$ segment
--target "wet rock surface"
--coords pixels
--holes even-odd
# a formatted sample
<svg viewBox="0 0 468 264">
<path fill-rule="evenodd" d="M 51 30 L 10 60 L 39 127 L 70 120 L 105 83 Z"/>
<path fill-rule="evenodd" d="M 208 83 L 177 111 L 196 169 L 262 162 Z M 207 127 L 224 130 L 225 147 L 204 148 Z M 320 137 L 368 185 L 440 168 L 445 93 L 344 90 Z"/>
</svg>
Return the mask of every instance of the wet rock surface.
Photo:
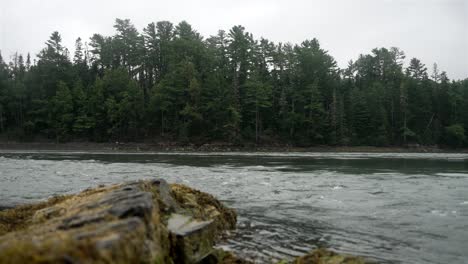
<svg viewBox="0 0 468 264">
<path fill-rule="evenodd" d="M 235 228 L 236 216 L 234 211 L 225 207 L 211 196 L 182 186 L 172 187 L 163 180 L 128 183 L 88 190 L 76 195 L 52 199 L 44 203 L 4 210 L 0 214 L 0 263 L 197 263 L 214 252 L 213 246 L 221 233 L 226 229 Z M 189 203 L 181 197 L 190 194 Z M 179 203 L 180 199 L 188 203 Z M 203 200 L 206 204 L 197 203 Z"/>
<path fill-rule="evenodd" d="M 293 262 L 293 264 L 357 264 L 374 263 L 373 261 L 359 257 L 343 254 L 339 254 L 333 251 L 324 249 L 317 249 L 303 256 L 296 258 Z"/>
<path fill-rule="evenodd" d="M 0 205 L 0 211 L 7 210 L 8 209 L 12 209 L 13 207 L 12 206 Z"/>
<path fill-rule="evenodd" d="M 200 221 L 185 215 L 173 214 L 169 219 L 168 224 L 168 228 L 170 232 L 171 245 L 175 245 L 173 254 L 174 258 L 173 260 L 177 263 L 198 263 L 213 252 L 214 240 L 210 239 L 216 235 L 214 227 L 215 228 L 213 220 L 207 221 Z"/>
</svg>

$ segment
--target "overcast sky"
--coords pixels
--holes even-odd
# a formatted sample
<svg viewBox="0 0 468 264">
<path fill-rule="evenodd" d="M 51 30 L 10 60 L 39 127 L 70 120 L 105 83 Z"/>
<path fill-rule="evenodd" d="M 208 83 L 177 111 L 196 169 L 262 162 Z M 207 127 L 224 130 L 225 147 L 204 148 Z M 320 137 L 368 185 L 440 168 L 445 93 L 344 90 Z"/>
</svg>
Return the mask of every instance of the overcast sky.
<svg viewBox="0 0 468 264">
<path fill-rule="evenodd" d="M 88 40 L 94 32 L 109 35 L 114 34 L 113 25 L 115 18 L 130 18 L 140 31 L 149 23 L 165 20 L 175 23 L 186 20 L 205 37 L 216 34 L 219 29 L 227 30 L 234 25 L 242 25 L 256 37 L 264 37 L 273 41 L 299 43 L 305 39 L 318 38 L 322 45 L 338 62 L 341 67 L 346 67 L 348 61 L 357 58 L 360 53 L 369 53 L 374 47 L 400 47 L 406 54 L 408 59 L 414 57 L 421 59 L 431 72 L 433 63 L 437 62 L 440 69 L 448 72 L 450 79 L 468 78 L 468 0 L 285 0 L 281 1 L 267 0 L 130 0 L 84 0 L 78 1 L 56 0 L 0 0 L 0 49 L 4 58 L 8 59 L 15 52 L 37 54 L 52 31 L 58 30 L 62 35 L 65 45 L 72 51 L 76 37 Z"/>
</svg>

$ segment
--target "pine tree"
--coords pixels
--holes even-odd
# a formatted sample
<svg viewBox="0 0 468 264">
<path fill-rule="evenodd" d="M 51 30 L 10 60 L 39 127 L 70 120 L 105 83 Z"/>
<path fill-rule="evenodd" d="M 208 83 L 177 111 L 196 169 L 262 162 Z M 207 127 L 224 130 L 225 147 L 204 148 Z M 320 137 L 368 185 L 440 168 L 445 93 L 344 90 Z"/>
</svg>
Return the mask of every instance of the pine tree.
<svg viewBox="0 0 468 264">
<path fill-rule="evenodd" d="M 80 137 L 90 137 L 90 130 L 93 125 L 90 112 L 88 113 L 89 109 L 88 108 L 88 99 L 84 91 L 84 88 L 81 79 L 75 82 L 72 90 L 74 119 L 73 125 L 72 129 L 73 133 Z"/>
<path fill-rule="evenodd" d="M 322 97 L 319 91 L 318 85 L 318 81 L 317 79 L 308 87 L 309 91 L 309 102 L 306 104 L 305 109 L 307 112 L 307 117 L 306 119 L 308 132 L 307 133 L 309 138 L 311 142 L 316 143 L 323 143 L 324 135 L 323 131 L 325 123 L 325 111 L 323 106 Z"/>
<path fill-rule="evenodd" d="M 83 59 L 84 55 L 83 50 L 83 46 L 81 38 L 77 38 L 75 42 L 75 49 L 74 58 L 73 60 L 74 64 L 79 64 L 83 63 Z"/>
<path fill-rule="evenodd" d="M 254 117 L 255 143 L 258 144 L 260 140 L 260 136 L 262 133 L 262 121 L 270 108 L 272 106 L 271 101 L 271 86 L 268 84 L 263 82 L 257 77 L 252 77 L 245 85 L 245 107 L 247 111 L 254 115 Z"/>
<path fill-rule="evenodd" d="M 55 138 L 59 142 L 67 140 L 69 135 L 72 128 L 73 120 L 73 98 L 71 92 L 66 83 L 60 81 L 57 86 L 57 91 L 56 95 L 52 98 L 50 108 L 50 112 L 49 121 L 54 131 Z"/>
</svg>

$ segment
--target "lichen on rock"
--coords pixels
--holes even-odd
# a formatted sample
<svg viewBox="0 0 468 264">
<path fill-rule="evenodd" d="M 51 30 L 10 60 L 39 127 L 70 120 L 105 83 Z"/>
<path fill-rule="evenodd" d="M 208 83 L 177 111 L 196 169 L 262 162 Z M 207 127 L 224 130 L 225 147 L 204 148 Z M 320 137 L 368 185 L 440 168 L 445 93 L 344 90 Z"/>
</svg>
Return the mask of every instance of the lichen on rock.
<svg viewBox="0 0 468 264">
<path fill-rule="evenodd" d="M 221 202 L 211 195 L 188 187 L 184 185 L 174 184 L 170 186 L 176 200 L 181 207 L 187 210 L 196 218 L 203 220 L 213 219 L 217 229 L 219 231 L 235 229 L 237 220 L 237 216 L 235 211 L 224 206 Z"/>
<path fill-rule="evenodd" d="M 127 183 L 87 190 L 79 194 L 55 198 L 42 203 L 0 211 L 0 263 L 178 263 L 196 263 L 212 253 L 214 243 L 224 229 L 235 227 L 235 212 L 225 207 L 213 197 L 181 185 L 170 186 L 163 180 L 153 180 Z M 176 214 L 191 225 L 168 226 L 169 221 L 173 221 Z"/>
<path fill-rule="evenodd" d="M 6 233 L 22 229 L 29 225 L 31 222 L 32 218 L 37 211 L 54 205 L 69 198 L 71 196 L 57 196 L 50 199 L 44 202 L 28 205 L 22 205 L 15 208 L 7 208 L 1 211 L 0 212 L 0 236 Z"/>
</svg>

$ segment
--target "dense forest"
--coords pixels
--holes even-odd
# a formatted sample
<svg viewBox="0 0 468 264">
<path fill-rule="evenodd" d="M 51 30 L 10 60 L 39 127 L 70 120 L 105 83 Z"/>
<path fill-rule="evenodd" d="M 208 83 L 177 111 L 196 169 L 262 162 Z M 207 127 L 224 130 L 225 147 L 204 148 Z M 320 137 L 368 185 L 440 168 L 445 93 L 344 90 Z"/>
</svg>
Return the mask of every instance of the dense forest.
<svg viewBox="0 0 468 264">
<path fill-rule="evenodd" d="M 299 44 L 275 43 L 263 38 L 257 39 L 242 26 L 235 26 L 228 31 L 219 31 L 217 35 L 204 38 L 185 21 L 175 25 L 167 21 L 152 23 L 139 32 L 129 20 L 115 19 L 115 36 L 95 34 L 87 42 L 77 38 L 73 55 L 62 44 L 61 35 L 54 31 L 37 56 L 14 54 L 8 62 L 0 57 L 0 133 L 2 140 L 32 141 L 37 140 L 114 142 L 139 141 L 193 143 L 226 142 L 236 144 L 288 144 L 296 146 L 331 145 L 353 145 L 398 146 L 413 144 L 461 147 L 468 144 L 464 127 L 468 129 L 468 79 L 451 82 L 445 72 L 439 72 L 436 63 L 428 69 L 420 60 L 413 58 L 406 67 L 404 52 L 397 48 L 377 48 L 349 63 L 348 68 L 340 69 L 332 56 L 321 47 L 317 39 L 306 40 Z"/>
</svg>

